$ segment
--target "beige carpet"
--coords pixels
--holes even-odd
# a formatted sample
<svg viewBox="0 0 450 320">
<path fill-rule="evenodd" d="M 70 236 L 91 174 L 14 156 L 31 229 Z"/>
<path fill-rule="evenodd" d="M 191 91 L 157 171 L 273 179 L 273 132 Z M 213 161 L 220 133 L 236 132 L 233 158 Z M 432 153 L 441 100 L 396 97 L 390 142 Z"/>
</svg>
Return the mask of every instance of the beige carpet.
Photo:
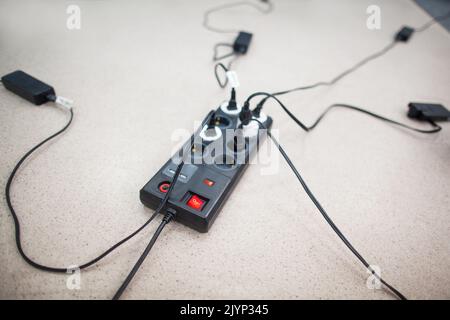
<svg viewBox="0 0 450 320">
<path fill-rule="evenodd" d="M 86 262 L 140 226 L 153 213 L 139 202 L 138 191 L 168 158 L 173 147 L 170 137 L 174 129 L 194 130 L 194 124 L 229 95 L 217 86 L 213 75 L 212 48 L 216 42 L 232 41 L 231 36 L 212 33 L 202 28 L 202 13 L 213 1 L 46 1 L 0 0 L 0 74 L 22 69 L 55 86 L 58 94 L 76 100 L 74 124 L 66 134 L 35 154 L 20 171 L 12 189 L 14 204 L 21 219 L 24 250 L 41 264 L 65 267 Z M 333 111 L 314 132 L 305 134 L 274 104 L 268 104 L 265 111 L 274 117 L 274 127 L 280 131 L 280 141 L 335 222 L 370 263 L 381 267 L 382 276 L 411 299 L 450 299 L 450 124 L 444 124 L 441 134 L 426 136 L 402 130 L 346 109 Z M 208 234 L 200 234 L 174 222 L 168 226 L 123 297 L 129 299 L 394 299 L 387 291 L 366 288 L 367 272 L 327 225 L 280 157 L 278 174 L 262 176 L 261 165 L 251 165 Z M 241 100 L 254 91 L 274 91 L 329 79 L 367 55 L 385 46 L 402 25 L 420 26 L 430 18 L 412 1 L 367 0 L 313 1 L 278 0 L 272 15 L 261 15 L 250 8 L 215 14 L 213 22 L 223 27 L 239 25 L 255 34 L 249 53 L 234 64 L 242 84 L 237 94 Z M 441 102 L 450 107 L 450 35 L 437 24 L 334 86 L 286 96 L 282 99 L 305 123 L 311 123 L 327 105 L 336 102 L 355 104 L 413 126 L 429 128 L 405 117 L 409 101 Z M 16 250 L 12 220 L 3 197 L 0 204 L 0 298 L 110 299 L 148 242 L 156 223 L 96 266 L 81 273 L 81 290 L 67 289 L 68 276 L 37 271 L 25 263 Z M 3 187 L 15 163 L 29 148 L 64 125 L 69 115 L 50 105 L 35 107 L 0 87 L 0 183 Z M 377 4 L 382 12 L 382 30 L 371 31 L 366 28 L 367 6 Z M 81 7 L 81 30 L 67 30 L 67 6 L 74 3 Z"/>
</svg>

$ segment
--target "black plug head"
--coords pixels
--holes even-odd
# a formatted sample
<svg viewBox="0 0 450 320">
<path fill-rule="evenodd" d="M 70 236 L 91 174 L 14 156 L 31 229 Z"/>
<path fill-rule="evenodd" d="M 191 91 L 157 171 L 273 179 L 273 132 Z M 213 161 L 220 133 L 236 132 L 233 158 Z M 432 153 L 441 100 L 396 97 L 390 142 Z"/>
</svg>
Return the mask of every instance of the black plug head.
<svg viewBox="0 0 450 320">
<path fill-rule="evenodd" d="M 249 103 L 250 102 L 246 101 L 240 113 L 239 114 L 239 118 L 241 122 L 242 125 L 248 125 L 252 118 L 253 117 L 252 112 L 249 107 Z"/>
<path fill-rule="evenodd" d="M 238 109 L 236 99 L 236 93 L 235 88 L 232 88 L 231 93 L 231 97 L 228 103 L 227 109 L 230 110 L 236 110 Z"/>
<path fill-rule="evenodd" d="M 263 101 L 259 102 L 261 103 L 258 103 L 257 107 L 252 111 L 252 113 L 255 118 L 259 118 L 260 116 L 263 105 Z"/>
</svg>

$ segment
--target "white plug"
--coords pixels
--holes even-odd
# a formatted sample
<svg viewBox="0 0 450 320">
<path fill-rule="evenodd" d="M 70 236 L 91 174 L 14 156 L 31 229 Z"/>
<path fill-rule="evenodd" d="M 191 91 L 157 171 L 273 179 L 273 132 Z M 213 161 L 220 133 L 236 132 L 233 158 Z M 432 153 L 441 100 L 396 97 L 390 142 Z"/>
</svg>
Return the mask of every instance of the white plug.
<svg viewBox="0 0 450 320">
<path fill-rule="evenodd" d="M 208 129 L 208 125 L 205 125 L 199 135 L 204 141 L 208 141 L 209 142 L 214 141 L 222 137 L 222 132 L 218 126 L 215 126 L 214 129 Z M 214 135 L 212 135 L 210 134 L 211 130 L 214 130 Z M 206 132 L 209 131 L 208 133 Z"/>
<path fill-rule="evenodd" d="M 220 107 L 223 112 L 229 115 L 238 115 L 241 111 L 242 108 L 240 104 L 236 102 L 236 107 L 238 107 L 234 110 L 232 110 L 228 109 L 228 101 L 224 101 L 221 105 Z"/>
<path fill-rule="evenodd" d="M 259 130 L 260 126 L 259 122 L 263 123 L 267 120 L 267 116 L 262 112 L 260 112 L 259 117 L 252 117 L 252 119 L 256 119 L 260 122 L 255 121 L 251 121 L 247 124 L 249 125 L 244 125 L 242 129 L 244 137 L 248 137 L 249 138 L 258 135 Z"/>
</svg>

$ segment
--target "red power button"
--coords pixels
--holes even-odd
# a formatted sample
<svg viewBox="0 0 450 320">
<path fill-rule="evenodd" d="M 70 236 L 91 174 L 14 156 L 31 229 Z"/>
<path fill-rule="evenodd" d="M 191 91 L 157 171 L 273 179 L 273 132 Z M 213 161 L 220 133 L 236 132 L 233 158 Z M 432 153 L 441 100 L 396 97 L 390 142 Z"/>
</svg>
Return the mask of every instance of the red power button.
<svg viewBox="0 0 450 320">
<path fill-rule="evenodd" d="M 198 211 L 200 211 L 204 205 L 206 201 L 195 194 L 191 196 L 187 202 L 187 205 L 192 208 Z"/>
</svg>

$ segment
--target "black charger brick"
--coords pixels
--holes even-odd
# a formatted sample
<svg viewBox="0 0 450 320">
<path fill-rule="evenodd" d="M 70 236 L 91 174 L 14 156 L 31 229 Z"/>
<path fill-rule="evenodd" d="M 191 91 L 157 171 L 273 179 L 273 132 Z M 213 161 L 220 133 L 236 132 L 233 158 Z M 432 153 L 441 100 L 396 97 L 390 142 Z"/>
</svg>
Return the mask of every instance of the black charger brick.
<svg viewBox="0 0 450 320">
<path fill-rule="evenodd" d="M 3 84 L 5 88 L 9 90 L 32 103 L 36 105 L 40 105 L 49 101 L 50 101 L 49 96 L 55 96 L 54 88 L 47 84 L 41 81 L 22 71 L 18 70 L 6 75 L 1 78 Z"/>
<path fill-rule="evenodd" d="M 241 31 L 238 35 L 234 42 L 233 47 L 234 52 L 238 53 L 239 54 L 245 54 L 248 50 L 248 48 L 252 39 L 252 34 L 250 33 Z"/>
<path fill-rule="evenodd" d="M 407 42 L 411 37 L 415 31 L 413 28 L 406 26 L 405 26 L 396 34 L 395 39 L 396 41 L 401 42 Z"/>
<path fill-rule="evenodd" d="M 450 120 L 450 111 L 446 109 L 443 105 L 439 104 L 423 103 L 412 102 L 408 104 L 408 108 L 409 106 L 408 117 L 428 121 L 445 121 Z"/>
</svg>

